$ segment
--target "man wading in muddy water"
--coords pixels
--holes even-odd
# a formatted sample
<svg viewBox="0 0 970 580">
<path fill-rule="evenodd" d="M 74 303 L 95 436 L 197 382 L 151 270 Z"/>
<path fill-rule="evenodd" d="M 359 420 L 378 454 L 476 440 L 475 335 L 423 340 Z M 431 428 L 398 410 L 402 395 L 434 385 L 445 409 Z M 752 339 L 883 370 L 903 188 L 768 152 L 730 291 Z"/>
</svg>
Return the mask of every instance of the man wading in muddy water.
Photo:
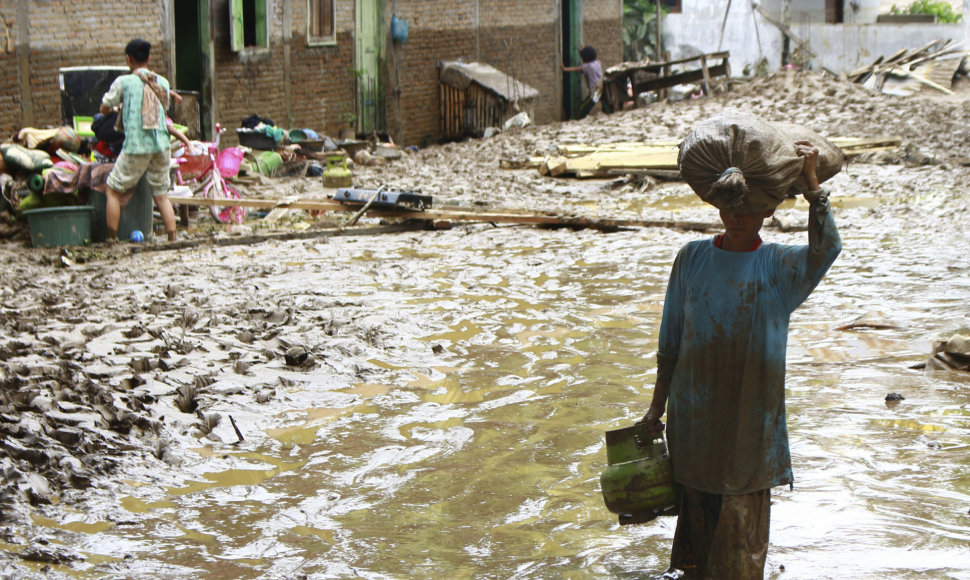
<svg viewBox="0 0 970 580">
<path fill-rule="evenodd" d="M 668 404 L 668 438 L 679 502 L 678 520 L 671 553 L 671 568 L 684 571 L 684 578 L 745 580 L 763 578 L 769 535 L 769 488 L 793 482 L 785 415 L 784 390 L 786 346 L 790 314 L 811 294 L 839 253 L 842 245 L 829 207 L 827 193 L 820 190 L 816 172 L 819 150 L 806 140 L 796 142 L 797 155 L 804 158 L 802 176 L 809 190 L 809 246 L 762 244 L 760 229 L 773 210 L 745 213 L 719 212 L 726 231 L 712 239 L 690 242 L 680 250 L 673 265 L 667 289 L 659 339 L 657 379 L 650 408 L 642 420 L 658 432 L 665 427 L 660 420 Z M 733 167 L 722 172 L 714 186 L 747 190 L 742 171 Z"/>
<path fill-rule="evenodd" d="M 106 116 L 120 104 L 125 137 L 121 152 L 107 180 L 105 217 L 108 241 L 116 241 L 120 219 L 122 193 L 135 187 L 144 174 L 147 178 L 153 198 L 161 216 L 170 242 L 176 240 L 176 228 L 174 210 L 167 196 L 170 184 L 169 176 L 171 151 L 169 134 L 166 128 L 165 113 L 169 100 L 169 84 L 165 78 L 147 69 L 151 45 L 146 41 L 134 38 L 125 48 L 126 61 L 131 73 L 117 78 L 103 97 L 99 111 Z"/>
</svg>

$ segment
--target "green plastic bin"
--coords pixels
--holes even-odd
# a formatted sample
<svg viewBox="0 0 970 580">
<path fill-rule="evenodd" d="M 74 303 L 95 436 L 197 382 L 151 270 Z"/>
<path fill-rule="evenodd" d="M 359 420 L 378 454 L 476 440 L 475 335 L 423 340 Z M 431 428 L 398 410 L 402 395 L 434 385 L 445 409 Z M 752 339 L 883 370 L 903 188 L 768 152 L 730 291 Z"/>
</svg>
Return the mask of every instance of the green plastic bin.
<svg viewBox="0 0 970 580">
<path fill-rule="evenodd" d="M 36 247 L 49 247 L 83 245 L 91 241 L 93 206 L 63 206 L 62 207 L 42 208 L 24 211 L 23 215 L 27 218 L 31 235 L 32 245 Z"/>
<path fill-rule="evenodd" d="M 134 193 L 128 203 L 121 208 L 121 214 L 118 229 L 118 240 L 128 240 L 132 231 L 138 230 L 143 232 L 145 242 L 151 239 L 153 228 L 153 213 L 154 203 L 147 180 L 143 177 L 136 186 Z M 89 193 L 89 203 L 94 207 L 94 214 L 92 222 L 92 242 L 103 242 L 107 239 L 106 210 L 106 195 L 92 188 Z"/>
</svg>

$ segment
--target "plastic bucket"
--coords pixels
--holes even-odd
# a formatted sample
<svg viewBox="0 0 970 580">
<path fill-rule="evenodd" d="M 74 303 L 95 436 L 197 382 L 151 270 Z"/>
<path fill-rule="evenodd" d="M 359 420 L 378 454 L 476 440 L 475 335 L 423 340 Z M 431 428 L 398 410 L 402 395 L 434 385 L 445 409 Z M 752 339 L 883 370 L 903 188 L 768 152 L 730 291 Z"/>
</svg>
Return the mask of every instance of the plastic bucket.
<svg viewBox="0 0 970 580">
<path fill-rule="evenodd" d="M 92 217 L 94 208 L 90 206 L 62 206 L 64 207 L 43 208 L 23 211 L 23 215 L 27 218 L 31 235 L 31 239 L 33 247 L 49 247 L 83 245 L 91 242 Z"/>
<path fill-rule="evenodd" d="M 221 150 L 217 159 L 217 166 L 221 175 L 226 178 L 230 178 L 235 176 L 239 173 L 240 166 L 245 154 L 242 149 L 235 147 L 231 147 Z"/>
<path fill-rule="evenodd" d="M 153 213 L 154 203 L 147 180 L 143 177 L 138 183 L 132 196 L 122 208 L 118 228 L 118 240 L 128 240 L 132 232 L 137 230 L 142 232 L 146 241 L 151 238 L 153 227 Z M 107 238 L 106 209 L 106 195 L 92 188 L 89 193 L 89 201 L 95 211 L 91 223 L 92 241 L 97 242 L 104 242 Z"/>
</svg>

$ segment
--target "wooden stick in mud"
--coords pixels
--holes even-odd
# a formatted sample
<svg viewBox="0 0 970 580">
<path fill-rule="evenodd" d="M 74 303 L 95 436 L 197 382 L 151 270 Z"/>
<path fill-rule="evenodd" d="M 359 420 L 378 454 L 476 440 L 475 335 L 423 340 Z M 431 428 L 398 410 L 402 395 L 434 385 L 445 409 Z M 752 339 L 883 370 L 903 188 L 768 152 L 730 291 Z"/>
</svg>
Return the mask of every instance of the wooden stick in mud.
<svg viewBox="0 0 970 580">
<path fill-rule="evenodd" d="M 234 419 L 231 415 L 228 415 L 232 426 L 236 433 L 238 438 L 238 443 L 244 441 L 244 438 L 236 423 Z"/>
<path fill-rule="evenodd" d="M 350 227 L 356 224 L 359 219 L 370 207 L 374 201 L 386 187 L 385 185 L 381 185 L 375 192 L 362 208 L 352 217 L 346 225 L 346 227 Z"/>
</svg>

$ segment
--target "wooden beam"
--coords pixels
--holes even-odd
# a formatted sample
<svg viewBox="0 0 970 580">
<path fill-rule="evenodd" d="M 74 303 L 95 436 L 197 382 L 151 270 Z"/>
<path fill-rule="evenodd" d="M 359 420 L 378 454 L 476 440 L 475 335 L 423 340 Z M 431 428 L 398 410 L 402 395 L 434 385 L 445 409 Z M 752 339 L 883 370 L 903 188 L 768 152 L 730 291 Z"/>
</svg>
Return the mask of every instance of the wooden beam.
<svg viewBox="0 0 970 580">
<path fill-rule="evenodd" d="M 604 152 L 625 151 L 638 151 L 656 149 L 665 149 L 678 146 L 681 140 L 679 139 L 660 139 L 651 141 L 635 142 L 628 142 L 606 143 L 592 145 L 588 144 L 566 144 L 557 146 L 557 149 L 560 154 L 566 156 L 573 156 Z"/>
<path fill-rule="evenodd" d="M 723 227 L 719 223 L 670 220 L 596 218 L 548 213 L 541 213 L 502 209 L 491 211 L 475 211 L 443 209 L 420 211 L 406 211 L 377 208 L 370 208 L 367 213 L 372 217 L 380 217 L 438 222 L 472 222 L 503 223 L 581 229 L 595 229 L 605 231 L 614 231 L 627 228 L 658 227 L 690 231 L 715 231 Z M 359 211 L 364 203 L 346 204 L 329 200 L 300 200 L 281 204 L 274 200 L 243 199 L 234 201 L 233 205 L 262 208 L 285 207 L 293 209 L 352 212 Z M 198 206 L 227 205 L 224 200 L 188 197 L 169 197 L 171 203 Z"/>
<path fill-rule="evenodd" d="M 652 91 L 663 88 L 672 87 L 677 85 L 699 81 L 705 78 L 703 70 L 691 70 L 656 79 L 652 79 L 638 84 L 634 87 L 635 94 Z M 720 77 L 727 75 L 727 68 L 723 63 L 709 68 L 708 77 Z"/>
<path fill-rule="evenodd" d="M 837 137 L 828 138 L 830 142 L 846 151 L 858 148 L 868 148 L 880 146 L 899 146 L 902 142 L 902 137 L 898 136 L 887 136 L 885 137 L 863 138 Z"/>
</svg>

